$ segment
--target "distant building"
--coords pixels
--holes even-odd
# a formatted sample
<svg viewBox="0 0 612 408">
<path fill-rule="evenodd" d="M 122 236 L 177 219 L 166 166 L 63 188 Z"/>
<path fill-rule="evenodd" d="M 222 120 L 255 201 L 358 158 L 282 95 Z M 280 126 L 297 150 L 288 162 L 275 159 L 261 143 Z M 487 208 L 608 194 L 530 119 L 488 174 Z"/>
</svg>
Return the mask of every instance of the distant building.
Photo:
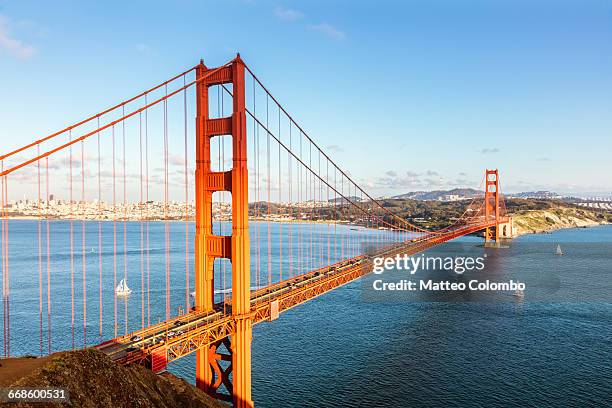
<svg viewBox="0 0 612 408">
<path fill-rule="evenodd" d="M 444 194 L 446 195 L 442 195 L 439 199 L 439 201 L 451 202 L 456 201 L 458 201 L 462 198 L 457 194 Z"/>
</svg>

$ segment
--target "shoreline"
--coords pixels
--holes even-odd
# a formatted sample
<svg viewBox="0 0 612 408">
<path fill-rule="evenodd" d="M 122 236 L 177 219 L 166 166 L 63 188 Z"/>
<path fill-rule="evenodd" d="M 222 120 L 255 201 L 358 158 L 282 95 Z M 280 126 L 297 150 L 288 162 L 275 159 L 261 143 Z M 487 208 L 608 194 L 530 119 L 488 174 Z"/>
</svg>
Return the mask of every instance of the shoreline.
<svg viewBox="0 0 612 408">
<path fill-rule="evenodd" d="M 585 228 L 603 225 L 612 225 L 612 214 L 587 210 L 573 207 L 556 207 L 546 209 L 521 211 L 511 214 L 513 221 L 513 238 L 531 234 L 549 234 L 560 229 Z M 184 218 L 179 216 L 165 219 L 159 217 L 143 218 L 119 217 L 115 219 L 104 217 L 97 217 L 93 214 L 89 217 L 79 217 L 47 216 L 12 214 L 8 213 L 3 219 L 21 221 L 19 220 L 53 222 L 62 221 L 75 222 L 136 223 L 163 223 L 167 222 L 178 223 L 194 223 L 196 219 L 190 217 Z M 280 217 L 270 218 L 250 217 L 249 221 L 256 223 L 302 224 L 337 225 L 348 227 L 352 229 L 362 229 L 367 230 L 376 229 L 346 220 L 309 220 Z M 226 222 L 231 223 L 231 219 L 213 219 L 214 222 Z"/>
<path fill-rule="evenodd" d="M 557 231 L 575 229 L 588 229 L 597 227 L 602 226 L 608 226 L 612 225 L 612 223 L 608 222 L 604 222 L 600 223 L 596 223 L 582 226 L 566 226 L 548 229 L 546 230 L 523 231 L 514 235 L 514 239 L 522 236 L 531 235 L 540 235 L 551 234 Z"/>
</svg>

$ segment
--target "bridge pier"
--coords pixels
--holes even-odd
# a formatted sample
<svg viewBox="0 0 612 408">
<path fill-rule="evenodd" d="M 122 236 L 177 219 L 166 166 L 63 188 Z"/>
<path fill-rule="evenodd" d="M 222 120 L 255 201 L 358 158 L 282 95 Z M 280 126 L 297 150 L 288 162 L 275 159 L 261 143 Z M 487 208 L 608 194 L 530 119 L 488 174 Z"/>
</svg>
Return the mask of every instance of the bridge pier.
<svg viewBox="0 0 612 408">
<path fill-rule="evenodd" d="M 250 315 L 244 315 L 237 318 L 236 323 L 236 329 L 235 333 L 232 337 L 231 348 L 233 375 L 232 401 L 235 408 L 250 408 L 254 406 L 251 396 L 251 354 L 252 332 L 252 320 Z"/>
<path fill-rule="evenodd" d="M 503 223 L 498 224 L 499 232 L 499 238 L 503 240 L 506 239 L 510 239 L 514 238 L 515 232 L 515 228 L 514 223 L 512 217 L 508 217 L 508 221 Z"/>
<path fill-rule="evenodd" d="M 513 222 L 512 217 L 507 217 L 508 221 L 500 223 L 493 227 L 496 231 L 492 235 L 493 237 L 497 236 L 497 238 L 486 240 L 487 235 L 487 231 L 485 231 L 485 247 L 490 248 L 501 248 L 502 242 L 506 242 L 511 240 L 514 236 L 515 228 Z"/>
</svg>

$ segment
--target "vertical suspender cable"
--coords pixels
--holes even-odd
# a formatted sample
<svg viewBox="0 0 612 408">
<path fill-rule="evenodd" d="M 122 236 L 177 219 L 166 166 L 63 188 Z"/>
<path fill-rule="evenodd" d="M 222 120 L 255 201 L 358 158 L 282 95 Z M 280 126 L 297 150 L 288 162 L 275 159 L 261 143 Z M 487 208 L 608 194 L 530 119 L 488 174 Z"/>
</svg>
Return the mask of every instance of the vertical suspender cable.
<svg viewBox="0 0 612 408">
<path fill-rule="evenodd" d="M 50 232 L 49 209 L 49 185 L 48 162 L 48 156 L 45 159 L 46 185 L 46 208 L 45 212 L 46 220 L 46 240 L 47 262 L 47 307 L 48 341 L 48 353 L 51 354 L 51 300 L 50 277 Z"/>
<path fill-rule="evenodd" d="M 314 243 L 313 239 L 314 221 L 314 204 L 315 206 L 314 187 L 313 172 L 312 163 L 312 144 L 313 143 L 309 142 L 309 162 L 307 176 L 309 178 L 308 187 L 308 191 L 310 195 L 310 200 L 312 200 L 312 203 L 310 211 L 310 237 L 309 258 L 308 271 L 314 270 Z"/>
<path fill-rule="evenodd" d="M 8 202 L 8 179 L 6 174 L 3 179 L 2 190 L 0 193 L 2 196 L 2 210 L 3 238 L 2 236 L 4 254 L 3 271 L 3 280 L 4 286 L 3 290 L 4 296 L 4 308 L 5 325 L 4 329 L 5 337 L 5 341 L 4 345 L 5 349 L 5 356 L 9 357 L 11 353 L 10 348 L 11 343 L 10 338 L 11 338 L 10 333 L 11 329 L 10 324 L 10 281 L 9 258 L 9 233 L 8 212 L 7 208 Z"/>
<path fill-rule="evenodd" d="M 102 272 L 103 268 L 102 263 L 102 222 L 100 218 L 98 221 L 98 261 L 99 283 L 99 337 L 102 338 L 103 334 L 103 281 Z M 101 218 L 102 212 L 101 177 L 101 159 L 100 132 L 98 131 L 97 138 L 98 185 L 98 217 Z M 100 128 L 100 120 L 98 116 L 97 124 L 98 129 Z"/>
<path fill-rule="evenodd" d="M 127 258 L 128 254 L 127 249 L 127 203 L 126 170 L 126 143 L 125 120 L 122 120 L 122 134 L 123 164 L 122 168 L 123 172 L 123 240 L 123 259 L 124 273 L 123 275 L 124 283 L 127 287 Z M 128 330 L 128 311 L 129 301 L 128 297 L 124 297 L 124 317 L 125 333 L 127 336 Z M 123 116 L 125 116 L 125 106 L 122 107 L 123 112 Z"/>
<path fill-rule="evenodd" d="M 256 120 L 253 120 L 253 153 L 255 180 L 254 186 L 255 190 L 254 217 L 256 221 L 255 227 L 256 239 L 257 265 L 256 263 L 256 286 L 259 288 L 261 284 L 260 267 L 261 263 L 260 256 L 260 231 L 259 208 L 259 179 L 260 175 L 259 170 L 259 127 Z M 255 116 L 256 114 L 256 83 L 253 78 L 253 110 Z"/>
<path fill-rule="evenodd" d="M 37 161 L 38 200 L 37 204 L 38 216 L 38 262 L 39 284 L 39 318 L 40 340 L 40 355 L 43 355 L 43 285 L 42 262 L 42 230 L 41 199 L 41 183 L 40 164 L 40 160 Z M 40 155 L 40 146 L 37 146 L 37 155 Z"/>
<path fill-rule="evenodd" d="M 5 264 L 6 288 L 7 300 L 6 298 L 7 312 L 7 356 L 10 356 L 11 343 L 10 338 L 11 340 L 10 309 L 10 280 L 9 257 L 9 228 L 8 215 L 5 211 Z M 8 203 L 8 178 L 6 175 L 4 178 L 4 184 L 5 194 L 4 199 L 5 203 Z"/>
<path fill-rule="evenodd" d="M 327 212 L 328 210 L 327 223 L 327 241 L 328 257 L 327 264 L 331 266 L 331 230 L 330 232 L 331 227 L 330 223 L 331 221 L 331 217 L 329 213 L 330 209 L 329 201 L 330 199 L 330 193 L 329 195 L 330 190 L 329 185 L 330 185 L 329 172 L 329 161 L 330 160 L 326 159 L 326 179 L 327 189 L 326 200 L 327 198 L 326 207 Z"/>
<path fill-rule="evenodd" d="M 267 163 L 267 253 L 268 275 L 268 286 L 271 285 L 272 278 L 271 261 L 271 234 L 270 211 L 271 199 L 270 195 L 271 191 L 271 182 L 270 145 L 269 118 L 269 98 L 270 97 L 266 96 L 266 123 L 267 145 L 266 151 Z"/>
<path fill-rule="evenodd" d="M 253 219 L 257 221 L 257 181 L 258 177 L 257 170 L 257 159 L 256 140 L 257 124 L 255 120 L 253 120 L 253 132 L 252 136 L 253 150 L 252 158 L 253 162 L 253 171 L 251 175 L 254 181 L 253 188 L 253 198 L 254 202 L 253 207 Z M 253 79 L 253 85 L 252 89 L 253 95 L 253 111 L 255 112 L 256 99 L 255 92 L 256 94 L 255 82 Z M 257 265 L 255 265 L 255 284 L 258 289 L 259 287 L 259 275 Z M 255 253 L 257 245 L 256 242 L 258 237 L 257 236 L 257 223 L 255 223 L 253 227 L 253 231 L 255 234 Z"/>
<path fill-rule="evenodd" d="M 117 232 L 116 189 L 116 153 L 115 132 L 115 128 L 113 124 L 112 129 L 112 178 L 113 192 L 112 196 L 113 204 L 113 289 L 114 311 L 114 337 L 116 338 L 118 334 L 117 303 L 117 294 L 116 290 L 117 284 Z"/>
<path fill-rule="evenodd" d="M 169 238 L 168 207 L 168 130 L 168 104 L 167 99 L 164 99 L 164 103 L 163 107 L 164 111 L 164 127 L 163 131 L 164 137 L 164 220 L 165 242 L 165 258 L 166 266 L 165 270 L 166 286 L 166 320 L 170 320 L 170 270 L 169 247 Z M 165 85 L 165 94 L 168 95 L 167 85 Z"/>
<path fill-rule="evenodd" d="M 322 218 L 321 215 L 322 210 L 321 205 L 323 200 L 322 197 L 322 193 L 321 170 L 321 152 L 322 151 L 318 150 L 318 178 L 314 180 L 316 181 L 318 180 L 319 187 L 318 188 L 319 205 L 317 207 L 317 220 L 320 222 Z M 324 264 L 323 250 L 324 248 L 323 243 L 323 239 L 318 239 L 319 251 L 319 263 L 318 267 L 322 267 Z M 320 229 L 321 233 L 323 232 L 322 226 Z"/>
<path fill-rule="evenodd" d="M 257 206 L 256 208 L 257 214 L 256 216 L 258 220 L 257 225 L 257 272 L 258 286 L 261 286 L 261 269 L 262 271 L 261 262 L 261 229 L 262 225 L 261 216 L 261 205 L 260 201 L 261 199 L 260 190 L 261 186 L 260 155 L 259 156 L 260 148 L 260 128 L 258 125 L 256 135 L 257 166 L 256 175 L 257 173 L 256 182 L 256 197 Z"/>
<path fill-rule="evenodd" d="M 6 254 L 6 239 L 5 228 L 6 208 L 4 188 L 6 177 L 2 177 L 0 187 L 0 206 L 1 218 L 0 222 L 1 228 L 1 236 L 0 234 L 2 245 L 1 244 L 2 278 L 3 311 L 3 338 L 4 356 L 8 358 L 8 349 L 7 313 L 5 301 L 6 295 Z M 0 161 L 0 171 L 3 171 L 3 161 Z"/>
<path fill-rule="evenodd" d="M 342 202 L 340 207 L 342 212 L 345 203 L 344 194 L 344 174 L 341 174 L 341 190 L 340 194 Z M 344 248 L 345 244 L 344 241 L 344 235 L 341 231 L 341 258 L 343 261 L 345 253 Z"/>
<path fill-rule="evenodd" d="M 302 133 L 300 129 L 299 138 L 299 158 L 302 163 L 298 163 L 298 203 L 297 203 L 299 212 L 298 229 L 298 263 L 297 261 L 298 269 L 298 274 L 302 273 L 303 252 L 302 243 L 302 209 L 303 203 L 302 178 L 303 158 Z"/>
<path fill-rule="evenodd" d="M 4 176 L 0 180 L 0 236 L 1 248 L 0 250 L 1 254 L 0 258 L 1 266 L 0 270 L 2 275 L 2 290 L 3 298 L 4 300 L 5 286 L 5 265 L 4 267 L 5 259 L 5 236 L 4 231 L 5 223 L 4 217 L 5 213 L 4 192 Z M 3 305 L 3 340 L 4 354 L 6 357 L 6 317 L 5 313 L 4 304 Z M 3 171 L 3 160 L 0 160 L 0 171 Z"/>
<path fill-rule="evenodd" d="M 339 219 L 337 209 L 337 170 L 335 166 L 334 167 L 334 214 L 335 218 L 334 227 L 334 262 L 338 262 L 338 258 L 337 233 L 337 226 Z"/>
<path fill-rule="evenodd" d="M 149 191 L 149 176 L 148 143 L 148 109 L 144 110 L 145 116 L 145 182 L 146 186 L 145 190 L 146 210 L 147 219 L 146 224 L 146 250 L 147 288 L 146 290 L 147 294 L 147 326 L 150 326 L 150 254 L 150 232 L 149 228 L 150 224 Z M 145 93 L 144 98 L 146 107 L 147 104 L 148 94 Z"/>
<path fill-rule="evenodd" d="M 70 269 L 71 291 L 71 324 L 72 346 L 73 350 L 75 347 L 75 297 L 74 278 L 75 274 L 74 265 L 74 220 L 75 216 L 73 203 L 74 199 L 73 194 L 73 167 L 72 144 L 69 148 L 69 188 L 70 210 Z M 71 140 L 71 129 L 69 132 L 69 140 Z"/>
<path fill-rule="evenodd" d="M 140 256 L 141 290 L 141 328 L 145 329 L 145 294 L 144 271 L 144 231 L 143 190 L 143 140 L 142 117 L 142 113 L 139 113 L 139 187 L 139 216 L 140 220 L 139 224 L 140 228 Z"/>
<path fill-rule="evenodd" d="M 81 143 L 81 193 L 82 215 L 82 275 L 83 297 L 83 347 L 87 348 L 87 290 L 86 267 L 86 227 L 85 218 L 86 214 L 85 193 L 85 175 L 84 162 L 85 164 L 84 155 L 84 140 Z"/>
<path fill-rule="evenodd" d="M 187 89 L 183 90 L 184 136 L 184 165 L 185 195 L 185 279 L 186 283 L 185 304 L 185 310 L 188 311 L 190 304 L 190 281 L 189 277 L 190 273 L 189 268 L 189 195 L 188 162 L 188 142 L 187 107 Z M 183 74 L 183 86 L 186 86 L 186 78 Z"/>
<path fill-rule="evenodd" d="M 291 213 L 291 218 L 293 217 L 292 188 L 293 181 L 292 174 L 292 156 L 290 153 L 288 156 L 288 194 L 289 198 L 288 203 L 288 208 Z M 292 278 L 293 276 L 293 265 L 294 261 L 293 244 L 293 239 L 294 223 L 290 223 L 288 227 L 289 231 L 289 277 Z M 292 152 L 292 122 L 293 121 L 289 120 L 289 148 Z"/>
<path fill-rule="evenodd" d="M 279 281 L 282 281 L 283 273 L 282 275 L 283 257 L 283 248 L 282 244 L 283 240 L 282 231 L 282 219 L 279 219 L 278 226 L 279 254 L 280 258 L 279 263 Z M 278 144 L 278 196 L 279 204 L 278 209 L 281 210 L 282 202 L 282 188 L 281 184 L 282 180 L 281 169 L 281 146 L 282 145 Z M 280 141 L 281 135 L 281 111 L 279 106 L 279 133 L 278 137 Z"/>
</svg>

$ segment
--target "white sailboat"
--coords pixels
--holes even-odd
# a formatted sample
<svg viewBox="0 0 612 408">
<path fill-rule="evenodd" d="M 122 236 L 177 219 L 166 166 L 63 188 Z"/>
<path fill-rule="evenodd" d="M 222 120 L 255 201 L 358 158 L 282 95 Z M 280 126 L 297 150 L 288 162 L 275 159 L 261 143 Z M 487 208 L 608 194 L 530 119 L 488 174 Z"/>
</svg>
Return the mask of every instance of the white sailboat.
<svg viewBox="0 0 612 408">
<path fill-rule="evenodd" d="M 558 245 L 556 251 L 555 255 L 563 255 L 563 253 L 561 249 L 560 245 Z"/>
<path fill-rule="evenodd" d="M 122 279 L 119 284 L 116 288 L 116 295 L 119 296 L 127 296 L 132 293 L 132 291 L 127 285 L 125 281 L 125 279 Z"/>
</svg>

